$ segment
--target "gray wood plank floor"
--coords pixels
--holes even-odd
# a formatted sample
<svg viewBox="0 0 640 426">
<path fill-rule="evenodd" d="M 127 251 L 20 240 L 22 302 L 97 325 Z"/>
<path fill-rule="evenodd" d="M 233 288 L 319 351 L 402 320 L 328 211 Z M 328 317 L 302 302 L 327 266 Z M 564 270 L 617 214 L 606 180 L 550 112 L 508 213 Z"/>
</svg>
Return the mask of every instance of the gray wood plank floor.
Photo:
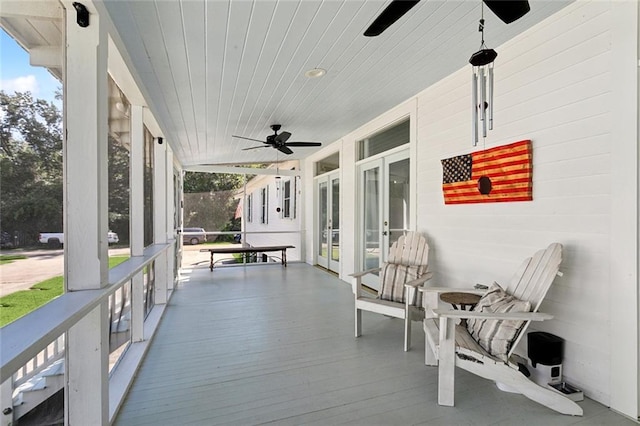
<svg viewBox="0 0 640 426">
<path fill-rule="evenodd" d="M 365 312 L 363 316 L 363 337 L 353 337 L 353 302 L 350 286 L 328 273 L 305 264 L 296 263 L 284 268 L 278 265 L 251 267 L 220 268 L 211 272 L 205 267 L 194 269 L 173 295 L 154 341 L 116 420 L 115 425 L 249 425 L 264 424 L 293 425 L 309 424 L 320 425 L 354 424 L 371 425 L 570 425 L 630 425 L 637 424 L 588 399 L 581 403 L 585 417 L 562 416 L 519 395 L 501 392 L 490 382 L 461 370 L 456 371 L 456 407 L 442 407 L 437 404 L 437 368 L 424 366 L 424 337 L 420 323 L 414 323 L 412 351 L 402 351 L 403 321 Z"/>
</svg>

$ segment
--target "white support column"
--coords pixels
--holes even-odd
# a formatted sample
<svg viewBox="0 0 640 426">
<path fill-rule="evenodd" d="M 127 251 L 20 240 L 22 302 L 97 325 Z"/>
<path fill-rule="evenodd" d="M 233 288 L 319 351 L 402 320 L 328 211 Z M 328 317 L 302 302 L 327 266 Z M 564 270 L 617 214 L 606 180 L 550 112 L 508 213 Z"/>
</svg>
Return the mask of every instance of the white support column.
<svg viewBox="0 0 640 426">
<path fill-rule="evenodd" d="M 173 162 L 173 153 L 170 147 L 167 145 L 166 166 L 166 229 L 167 241 L 172 243 L 173 247 L 167 253 L 167 288 L 170 292 L 174 287 L 176 273 L 175 268 L 175 242 L 173 241 L 176 236 L 174 224 L 175 210 L 175 203 L 174 196 L 175 192 L 174 185 Z"/>
<path fill-rule="evenodd" d="M 178 215 L 178 222 L 177 226 L 180 231 L 181 232 L 184 222 L 184 171 L 180 169 L 178 180 L 178 195 L 179 199 L 176 208 L 179 208 Z M 182 261 L 183 241 L 182 234 L 178 233 L 176 237 L 178 241 L 177 247 L 179 252 L 176 254 L 178 257 L 178 265 L 182 265 Z"/>
<path fill-rule="evenodd" d="M 154 177 L 153 181 L 154 195 L 154 211 L 153 215 L 154 219 L 154 242 L 157 244 L 165 244 L 167 241 L 167 200 L 166 175 L 167 171 L 166 167 L 167 163 L 166 158 L 167 154 L 166 143 L 159 143 L 161 139 L 157 138 L 154 147 Z M 164 304 L 167 300 L 167 285 L 168 281 L 167 270 L 167 255 L 164 251 L 157 259 L 155 263 L 155 304 Z"/>
<path fill-rule="evenodd" d="M 637 1 L 611 2 L 611 19 L 613 23 L 611 35 L 611 65 L 612 99 L 611 168 L 611 265 L 608 291 L 610 295 L 609 308 L 610 312 L 609 333 L 611 345 L 610 356 L 611 382 L 610 407 L 632 418 L 640 416 L 640 328 L 639 323 L 640 299 L 638 279 L 639 246 L 638 237 L 640 233 L 638 195 L 640 190 L 638 182 L 639 161 L 638 136 L 638 75 L 640 6 Z"/>
<path fill-rule="evenodd" d="M 90 14 L 89 27 L 80 27 L 76 21 L 76 13 L 71 1 L 65 0 L 66 45 L 64 87 L 64 181 L 65 283 L 66 291 L 81 291 L 100 288 L 108 284 L 108 192 L 107 107 L 108 103 L 107 78 L 107 34 L 91 1 L 83 1 Z M 108 398 L 108 304 L 104 302 L 67 331 L 66 343 L 65 424 L 108 424 L 109 403 Z"/>
<path fill-rule="evenodd" d="M 11 376 L 9 379 L 8 379 L 0 385 L 0 426 L 11 426 L 13 423 L 13 405 L 12 401 L 13 385 L 13 380 Z"/>
<path fill-rule="evenodd" d="M 131 119 L 130 175 L 130 242 L 131 256 L 142 256 L 144 248 L 144 139 L 143 106 L 131 105 L 130 115 Z M 132 342 L 144 340 L 143 332 L 144 324 L 144 279 L 143 274 L 139 273 L 132 280 L 132 317 L 131 322 Z"/>
</svg>

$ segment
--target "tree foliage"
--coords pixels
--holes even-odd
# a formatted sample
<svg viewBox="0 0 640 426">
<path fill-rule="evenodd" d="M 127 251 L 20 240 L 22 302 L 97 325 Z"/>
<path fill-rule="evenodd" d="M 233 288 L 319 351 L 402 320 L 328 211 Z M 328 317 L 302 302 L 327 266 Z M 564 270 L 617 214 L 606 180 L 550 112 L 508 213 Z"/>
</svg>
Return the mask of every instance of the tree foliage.
<svg viewBox="0 0 640 426">
<path fill-rule="evenodd" d="M 108 141 L 108 187 L 109 229 L 117 233 L 122 244 L 129 244 L 130 222 L 130 178 L 129 180 L 130 158 L 129 151 L 122 142 L 110 135 Z"/>
<path fill-rule="evenodd" d="M 222 231 L 239 230 L 239 220 L 235 219 L 235 214 L 238 204 L 237 193 L 244 183 L 244 176 L 240 174 L 206 173 L 186 172 L 184 179 L 184 227 L 201 227 L 208 231 Z M 218 240 L 231 240 L 230 236 L 218 237 Z M 214 240 L 213 236 L 209 236 L 208 241 Z"/>
<path fill-rule="evenodd" d="M 63 198 L 62 175 L 62 113 L 53 103 L 40 99 L 34 99 L 30 92 L 10 94 L 0 90 L 0 226 L 3 231 L 23 233 L 29 240 L 34 241 L 40 231 L 62 231 L 62 212 Z"/>
<path fill-rule="evenodd" d="M 0 90 L 0 230 L 25 235 L 29 242 L 35 242 L 40 231 L 60 232 L 63 227 L 63 164 L 62 141 L 62 112 L 51 102 L 34 98 L 30 92 L 10 94 Z M 234 219 L 237 202 L 236 194 L 245 181 L 242 174 L 186 173 L 184 181 L 184 192 L 193 196 L 185 196 L 185 226 L 198 226 L 212 231 L 238 228 L 238 221 Z M 128 241 L 129 223 L 129 158 L 127 149 L 110 135 L 109 152 L 109 225 L 120 237 L 123 242 Z"/>
<path fill-rule="evenodd" d="M 186 172 L 184 179 L 184 193 L 195 193 L 217 191 L 233 191 L 242 187 L 244 182 L 243 174 L 210 173 L 190 172 Z"/>
</svg>

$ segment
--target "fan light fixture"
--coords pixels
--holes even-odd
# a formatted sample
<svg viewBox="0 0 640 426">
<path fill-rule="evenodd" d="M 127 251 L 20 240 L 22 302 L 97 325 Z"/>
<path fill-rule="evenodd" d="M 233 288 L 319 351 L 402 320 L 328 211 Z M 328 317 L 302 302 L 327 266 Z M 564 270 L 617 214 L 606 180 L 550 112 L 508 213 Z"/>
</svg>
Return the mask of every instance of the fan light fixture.
<svg viewBox="0 0 640 426">
<path fill-rule="evenodd" d="M 488 49 L 484 40 L 484 28 L 483 7 L 481 5 L 482 10 L 481 18 L 479 22 L 479 31 L 481 34 L 481 41 L 480 50 L 471 55 L 469 62 L 472 66 L 472 132 L 473 146 L 476 146 L 478 142 L 478 127 L 481 126 L 483 138 L 487 136 L 487 128 L 492 131 L 493 127 L 493 103 L 494 81 L 494 61 L 497 56 L 497 52 L 493 49 Z"/>
<path fill-rule="evenodd" d="M 325 75 L 326 74 L 326 70 L 321 68 L 314 68 L 309 70 L 308 70 L 303 74 L 308 78 L 319 78 Z"/>
</svg>

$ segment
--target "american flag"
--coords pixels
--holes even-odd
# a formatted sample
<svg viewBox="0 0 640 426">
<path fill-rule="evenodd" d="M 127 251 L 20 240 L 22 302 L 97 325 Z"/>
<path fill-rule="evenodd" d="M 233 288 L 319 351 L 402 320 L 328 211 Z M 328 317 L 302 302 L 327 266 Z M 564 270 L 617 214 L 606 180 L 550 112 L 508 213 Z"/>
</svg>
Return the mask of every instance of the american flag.
<svg viewBox="0 0 640 426">
<path fill-rule="evenodd" d="M 525 201 L 532 201 L 532 167 L 531 140 L 525 140 L 519 142 L 442 160 L 443 172 L 443 189 L 445 204 L 481 203 L 490 202 Z"/>
</svg>

